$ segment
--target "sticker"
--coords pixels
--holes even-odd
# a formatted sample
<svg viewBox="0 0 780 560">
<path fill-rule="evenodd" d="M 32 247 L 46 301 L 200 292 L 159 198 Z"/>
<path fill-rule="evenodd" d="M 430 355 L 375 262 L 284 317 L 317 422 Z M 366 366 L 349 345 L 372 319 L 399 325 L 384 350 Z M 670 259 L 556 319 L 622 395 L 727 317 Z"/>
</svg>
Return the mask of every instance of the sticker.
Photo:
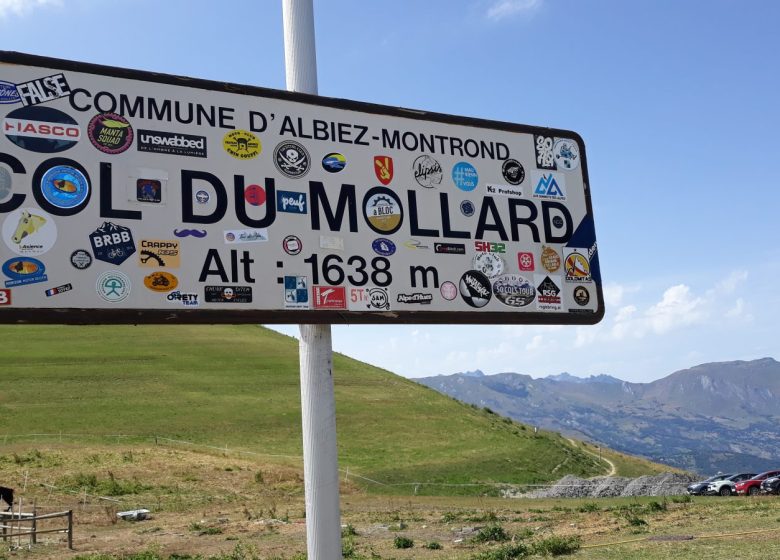
<svg viewBox="0 0 780 560">
<path fill-rule="evenodd" d="M 307 214 L 307 195 L 303 193 L 280 190 L 276 192 L 277 210 L 281 212 L 303 214 Z"/>
<path fill-rule="evenodd" d="M 57 228 L 53 219 L 45 211 L 35 208 L 21 208 L 8 214 L 3 224 L 2 231 L 3 240 L 12 252 L 24 256 L 36 256 L 48 252 L 57 241 Z"/>
<path fill-rule="evenodd" d="M 385 238 L 377 238 L 372 243 L 372 248 L 377 255 L 384 256 L 390 256 L 396 253 L 396 246 L 393 241 Z"/>
<path fill-rule="evenodd" d="M 325 156 L 322 160 L 322 166 L 324 170 L 330 173 L 336 173 L 341 171 L 345 168 L 346 164 L 346 160 L 345 156 L 339 153 L 330 153 Z"/>
<path fill-rule="evenodd" d="M 244 197 L 246 202 L 253 206 L 260 206 L 265 204 L 267 197 L 266 192 L 263 187 L 255 184 L 247 186 L 244 191 Z"/>
<path fill-rule="evenodd" d="M 489 278 L 493 278 L 503 273 L 506 266 L 504 259 L 496 253 L 486 252 L 479 253 L 473 257 L 472 262 L 473 269 L 479 271 Z"/>
<path fill-rule="evenodd" d="M 64 75 L 60 73 L 50 76 L 16 84 L 16 90 L 23 104 L 27 106 L 31 106 L 36 105 L 68 96 L 71 94 L 71 89 Z"/>
<path fill-rule="evenodd" d="M 207 191 L 203 190 L 200 190 L 195 193 L 195 199 L 198 204 L 206 204 L 208 203 L 210 199 L 210 195 Z"/>
<path fill-rule="evenodd" d="M 4 199 L 8 198 L 11 193 L 12 185 L 12 178 L 10 172 L 4 167 L 0 167 L 0 201 L 3 201 Z"/>
<path fill-rule="evenodd" d="M 522 197 L 522 190 L 519 188 L 506 185 L 496 184 L 486 184 L 485 189 L 488 194 L 495 195 L 505 196 Z"/>
<path fill-rule="evenodd" d="M 383 185 L 387 186 L 392 181 L 394 173 L 393 159 L 389 156 L 378 156 L 374 156 L 374 169 L 376 177 Z"/>
<path fill-rule="evenodd" d="M 95 116 L 90 120 L 87 130 L 88 136 L 92 145 L 100 151 L 107 154 L 118 154 L 124 152 L 132 145 L 134 137 L 133 128 L 125 117 L 115 113 L 102 113 Z"/>
<path fill-rule="evenodd" d="M 465 244 L 459 243 L 451 243 L 435 242 L 434 245 L 434 252 L 441 254 L 451 254 L 462 255 L 466 254 Z"/>
<path fill-rule="evenodd" d="M 177 290 L 170 293 L 166 296 L 166 301 L 173 303 L 177 303 L 189 307 L 199 307 L 199 298 L 198 294 L 189 292 L 182 292 Z"/>
<path fill-rule="evenodd" d="M 308 280 L 306 276 L 284 276 L 284 307 L 290 309 L 300 308 L 301 309 L 309 309 L 309 303 Z"/>
<path fill-rule="evenodd" d="M 587 288 L 583 286 L 576 286 L 573 292 L 573 298 L 576 303 L 581 306 L 586 306 L 590 301 L 590 294 Z"/>
<path fill-rule="evenodd" d="M 530 252 L 517 252 L 518 263 L 518 267 L 519 271 L 524 272 L 533 272 L 535 269 L 534 254 Z"/>
<path fill-rule="evenodd" d="M 441 284 L 440 288 L 440 292 L 442 296 L 445 300 L 450 301 L 454 300 L 457 296 L 458 292 L 457 288 L 454 283 L 449 281 L 446 281 Z"/>
<path fill-rule="evenodd" d="M 502 165 L 502 175 L 505 181 L 512 185 L 519 185 L 525 180 L 525 171 L 523 166 L 516 159 L 506 159 Z"/>
<path fill-rule="evenodd" d="M 475 241 L 474 244 L 476 251 L 483 252 L 506 253 L 506 244 L 499 242 Z"/>
<path fill-rule="evenodd" d="M 313 305 L 314 309 L 347 309 L 346 294 L 346 288 L 339 286 L 318 286 L 316 285 L 312 287 L 313 301 Z"/>
<path fill-rule="evenodd" d="M 562 310 L 561 282 L 560 276 L 537 275 L 534 276 L 537 287 L 537 309 L 544 311 L 558 311 Z"/>
<path fill-rule="evenodd" d="M 267 228 L 262 228 L 260 229 L 226 230 L 224 230 L 224 242 L 227 244 L 254 243 L 268 241 L 268 237 Z"/>
<path fill-rule="evenodd" d="M 81 136 L 81 131 L 76 121 L 64 112 L 48 107 L 33 106 L 16 109 L 6 115 L 3 122 L 3 130 L 7 138 L 18 147 L 31 151 L 41 153 L 55 153 L 64 151 L 74 146 L 79 140 Z"/>
<path fill-rule="evenodd" d="M 344 250 L 344 240 L 341 236 L 336 236 L 320 235 L 320 247 L 326 249 L 342 251 Z"/>
<path fill-rule="evenodd" d="M 384 288 L 375 287 L 373 288 L 368 288 L 364 290 L 365 296 L 365 301 L 366 309 L 370 311 L 385 311 L 390 309 L 390 299 L 387 290 Z"/>
<path fill-rule="evenodd" d="M 12 290 L 8 289 L 0 289 L 0 306 L 6 306 L 12 304 Z"/>
<path fill-rule="evenodd" d="M 92 264 L 93 260 L 92 255 L 87 251 L 83 249 L 77 249 L 72 253 L 70 257 L 70 261 L 73 267 L 79 270 L 83 270 L 87 268 Z"/>
<path fill-rule="evenodd" d="M 205 286 L 204 291 L 205 301 L 211 303 L 252 303 L 252 288 L 247 286 Z"/>
<path fill-rule="evenodd" d="M 150 268 L 178 268 L 180 265 L 180 243 L 175 240 L 144 239 L 140 241 L 139 266 Z"/>
<path fill-rule="evenodd" d="M 300 238 L 294 235 L 287 235 L 283 240 L 282 245 L 285 252 L 289 255 L 298 255 L 302 250 L 302 242 Z"/>
<path fill-rule="evenodd" d="M 156 131 L 139 129 L 137 137 L 137 150 L 140 152 L 145 152 L 181 156 L 198 157 L 203 158 L 207 157 L 207 141 L 206 137 L 181 133 L 175 133 L 164 131 Z"/>
<path fill-rule="evenodd" d="M 417 239 L 410 239 L 404 242 L 404 247 L 411 249 L 417 249 L 426 250 L 431 248 L 421 241 Z"/>
<path fill-rule="evenodd" d="M 57 165 L 47 170 L 42 176 L 40 186 L 42 195 L 46 201 L 58 208 L 73 208 L 83 204 L 89 198 L 90 190 L 89 182 L 83 173 L 73 167 L 64 165 Z"/>
<path fill-rule="evenodd" d="M 136 249 L 131 230 L 126 227 L 109 222 L 104 222 L 102 225 L 89 235 L 89 237 L 95 259 L 110 263 L 118 266 L 135 253 Z"/>
<path fill-rule="evenodd" d="M 130 294 L 131 288 L 131 283 L 129 277 L 120 271 L 113 270 L 102 273 L 98 278 L 96 284 L 96 290 L 99 296 L 106 301 L 112 303 L 116 303 L 122 301 Z"/>
<path fill-rule="evenodd" d="M 50 297 L 56 295 L 73 290 L 73 287 L 71 283 L 67 283 L 57 287 L 45 290 L 45 296 Z"/>
<path fill-rule="evenodd" d="M 452 174 L 452 179 L 454 183 L 459 189 L 467 192 L 472 191 L 477 187 L 478 181 L 478 174 L 474 166 L 467 162 L 459 162 L 453 167 Z"/>
<path fill-rule="evenodd" d="M 553 153 L 553 138 L 540 135 L 534 135 L 534 143 L 536 158 L 536 168 L 555 170 L 556 166 L 555 159 Z"/>
<path fill-rule="evenodd" d="M 181 238 L 190 236 L 198 238 L 203 238 L 207 236 L 206 230 L 190 229 L 175 229 L 173 232 L 175 236 Z"/>
<path fill-rule="evenodd" d="M 427 293 L 414 293 L 410 294 L 397 294 L 397 302 L 407 304 L 430 304 L 433 299 L 433 294 Z"/>
<path fill-rule="evenodd" d="M 571 282 L 582 282 L 591 281 L 590 262 L 586 256 L 578 252 L 578 248 L 565 251 L 564 267 L 566 275 L 565 280 Z M 587 252 L 587 249 L 579 249 L 580 250 Z"/>
<path fill-rule="evenodd" d="M 21 99 L 16 89 L 16 85 L 10 82 L 0 80 L 0 104 L 12 104 L 19 103 Z"/>
<path fill-rule="evenodd" d="M 363 210 L 365 218 L 370 228 L 379 234 L 391 234 L 396 232 L 401 226 L 403 218 L 403 210 L 398 196 L 393 192 L 383 187 L 374 187 L 368 191 L 364 198 Z"/>
<path fill-rule="evenodd" d="M 415 179 L 420 186 L 427 188 L 433 188 L 441 184 L 443 176 L 443 171 L 441 166 L 437 160 L 428 155 L 423 155 L 415 159 L 412 165 L 413 174 Z"/>
<path fill-rule="evenodd" d="M 460 210 L 463 215 L 467 217 L 473 216 L 475 212 L 475 206 L 470 200 L 465 200 L 460 203 Z"/>
<path fill-rule="evenodd" d="M 533 301 L 536 295 L 536 291 L 533 284 L 523 276 L 511 274 L 506 274 L 497 278 L 493 285 L 493 293 L 499 301 L 505 305 L 517 308 L 527 306 Z"/>
<path fill-rule="evenodd" d="M 254 159 L 262 152 L 262 145 L 258 137 L 251 132 L 239 129 L 228 132 L 223 139 L 223 148 L 228 154 L 237 159 L 244 160 Z"/>
<path fill-rule="evenodd" d="M 278 144 L 274 151 L 274 162 L 278 170 L 284 175 L 290 178 L 299 178 L 304 176 L 308 173 L 310 165 L 310 157 L 308 152 L 300 143 L 293 141 L 286 141 Z"/>
<path fill-rule="evenodd" d="M 178 285 L 178 279 L 174 275 L 164 271 L 158 271 L 149 275 L 144 278 L 144 285 L 150 290 L 158 292 L 167 292 L 175 289 Z"/>
<path fill-rule="evenodd" d="M 461 278 L 459 284 L 460 293 L 462 298 L 470 307 L 481 308 L 488 304 L 492 296 L 490 281 L 485 275 L 478 271 L 472 270 L 464 273 Z"/>
<path fill-rule="evenodd" d="M 224 231 L 225 241 L 228 245 L 235 243 L 261 243 L 268 240 L 268 231 L 265 227 L 261 229 L 228 229 Z"/>
<path fill-rule="evenodd" d="M 532 174 L 532 184 L 535 185 L 533 192 L 533 197 L 547 199 L 562 200 L 566 200 L 566 188 L 564 176 L 559 173 L 534 171 Z"/>
<path fill-rule="evenodd" d="M 140 178 L 136 180 L 136 198 L 138 202 L 160 203 L 162 199 L 162 184 L 160 180 Z"/>
<path fill-rule="evenodd" d="M 555 228 L 559 229 L 563 228 L 564 224 L 564 219 L 560 216 L 555 215 L 552 219 L 552 224 Z"/>
<path fill-rule="evenodd" d="M 551 247 L 543 246 L 541 256 L 541 262 L 543 267 L 550 272 L 556 272 L 561 267 L 562 261 L 557 251 Z"/>
<path fill-rule="evenodd" d="M 5 281 L 5 287 L 7 288 L 41 282 L 44 282 L 48 280 L 43 263 L 37 259 L 26 257 L 17 257 L 7 260 L 2 266 L 2 271 L 9 280 Z"/>
<path fill-rule="evenodd" d="M 553 154 L 558 170 L 564 170 L 569 171 L 576 170 L 579 166 L 579 147 L 575 141 L 568 139 L 561 138 L 556 140 L 553 147 Z"/>
</svg>

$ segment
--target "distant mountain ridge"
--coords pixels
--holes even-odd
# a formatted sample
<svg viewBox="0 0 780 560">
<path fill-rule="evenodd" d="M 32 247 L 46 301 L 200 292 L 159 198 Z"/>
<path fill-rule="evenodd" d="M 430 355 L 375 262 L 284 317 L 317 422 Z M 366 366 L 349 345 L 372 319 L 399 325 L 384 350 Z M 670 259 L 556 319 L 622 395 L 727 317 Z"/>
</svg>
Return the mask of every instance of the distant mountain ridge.
<svg viewBox="0 0 780 560">
<path fill-rule="evenodd" d="M 707 363 L 676 372 L 650 383 L 630 383 L 605 374 L 582 378 L 566 373 L 535 379 L 527 375 L 509 372 L 490 375 L 478 371 L 416 379 L 420 383 L 468 403 L 490 408 L 496 412 L 524 422 L 602 443 L 612 448 L 682 468 L 702 472 L 780 468 L 780 363 L 771 357 L 757 360 Z"/>
</svg>

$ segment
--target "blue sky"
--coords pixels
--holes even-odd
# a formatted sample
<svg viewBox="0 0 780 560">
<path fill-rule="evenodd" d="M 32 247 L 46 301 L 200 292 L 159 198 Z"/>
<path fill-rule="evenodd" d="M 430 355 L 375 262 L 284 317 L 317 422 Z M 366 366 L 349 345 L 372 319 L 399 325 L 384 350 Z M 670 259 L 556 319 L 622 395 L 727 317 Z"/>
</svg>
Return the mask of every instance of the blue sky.
<svg viewBox="0 0 780 560">
<path fill-rule="evenodd" d="M 771 1 L 479 0 L 377 1 L 315 0 L 320 95 L 578 131 L 586 142 L 607 313 L 601 324 L 591 327 L 483 326 L 334 326 L 334 349 L 412 378 L 479 368 L 488 373 L 514 371 L 540 376 L 566 371 L 579 375 L 608 373 L 630 381 L 649 381 L 702 362 L 780 356 L 775 325 L 780 303 L 777 286 L 780 275 L 779 222 L 780 74 L 776 42 L 780 3 Z M 281 0 L 223 2 L 122 0 L 0 0 L 1 48 L 68 59 L 284 89 Z M 295 335 L 297 326 L 279 328 Z"/>
</svg>

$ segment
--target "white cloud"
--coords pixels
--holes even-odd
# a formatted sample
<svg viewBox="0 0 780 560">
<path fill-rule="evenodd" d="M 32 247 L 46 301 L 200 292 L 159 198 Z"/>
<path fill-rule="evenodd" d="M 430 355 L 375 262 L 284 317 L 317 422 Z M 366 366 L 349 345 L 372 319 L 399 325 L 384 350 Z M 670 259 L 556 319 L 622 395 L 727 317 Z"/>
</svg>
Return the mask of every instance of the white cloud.
<svg viewBox="0 0 780 560">
<path fill-rule="evenodd" d="M 498 21 L 506 18 L 521 14 L 529 15 L 535 12 L 542 4 L 542 0 L 497 0 L 487 9 L 486 17 L 494 21 Z"/>
<path fill-rule="evenodd" d="M 649 325 L 657 334 L 664 334 L 673 329 L 698 323 L 705 319 L 707 315 L 705 308 L 706 302 L 703 298 L 693 296 L 688 286 L 681 284 L 669 288 L 664 292 L 662 300 L 651 307 L 645 314 Z"/>
<path fill-rule="evenodd" d="M 36 8 L 48 6 L 57 6 L 61 5 L 61 0 L 0 0 L 0 18 L 4 19 L 13 16 L 25 16 Z"/>
<path fill-rule="evenodd" d="M 746 281 L 748 277 L 748 272 L 744 270 L 737 271 L 734 271 L 727 277 L 722 280 L 716 285 L 715 290 L 720 294 L 732 294 L 739 286 L 739 285 Z"/>
</svg>

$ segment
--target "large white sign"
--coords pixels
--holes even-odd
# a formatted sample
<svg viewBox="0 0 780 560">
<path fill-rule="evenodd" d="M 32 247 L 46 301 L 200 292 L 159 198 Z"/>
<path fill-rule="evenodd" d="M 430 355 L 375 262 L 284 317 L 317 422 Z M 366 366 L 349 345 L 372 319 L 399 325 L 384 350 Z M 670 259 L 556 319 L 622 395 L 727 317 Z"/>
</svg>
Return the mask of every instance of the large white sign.
<svg viewBox="0 0 780 560">
<path fill-rule="evenodd" d="M 0 52 L 0 268 L 0 322 L 244 322 L 597 323 L 604 311 L 584 145 L 574 132 L 443 115 Z"/>
</svg>

